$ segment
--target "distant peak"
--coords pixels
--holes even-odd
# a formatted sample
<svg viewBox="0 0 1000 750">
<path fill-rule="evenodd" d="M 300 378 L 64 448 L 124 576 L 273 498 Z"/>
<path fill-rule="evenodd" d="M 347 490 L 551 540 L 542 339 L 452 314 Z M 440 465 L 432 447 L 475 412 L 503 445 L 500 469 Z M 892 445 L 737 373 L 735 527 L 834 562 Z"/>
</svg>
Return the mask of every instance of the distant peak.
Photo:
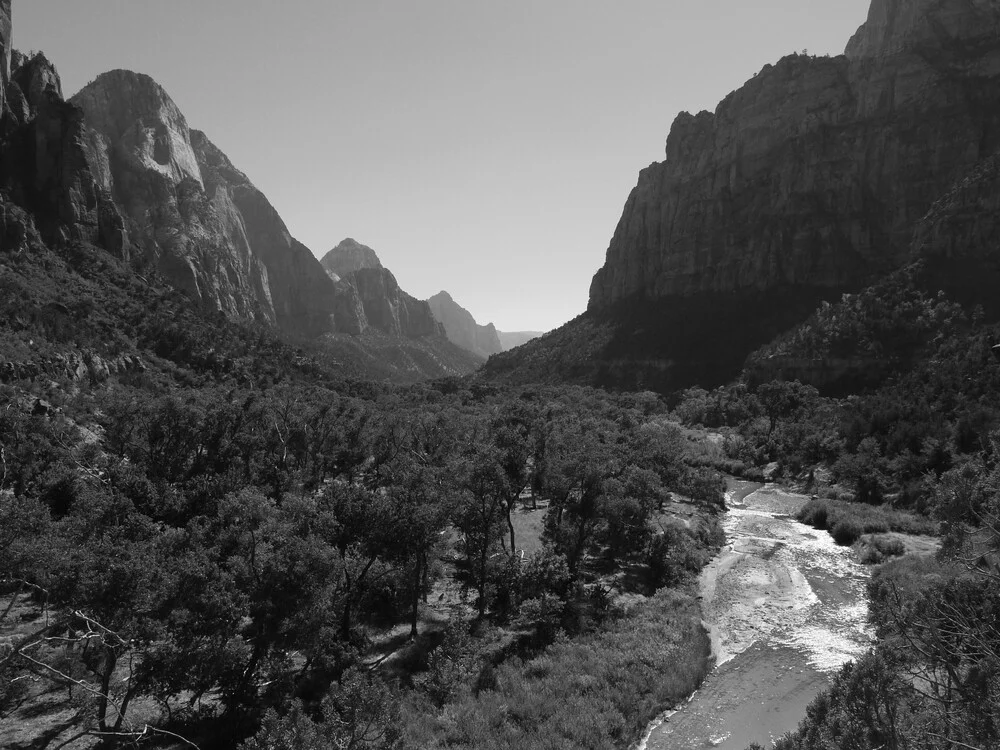
<svg viewBox="0 0 1000 750">
<path fill-rule="evenodd" d="M 327 271 L 339 276 L 343 276 L 361 269 L 379 269 L 383 268 L 379 258 L 373 249 L 358 242 L 352 238 L 346 238 L 324 256 L 321 263 Z"/>
</svg>

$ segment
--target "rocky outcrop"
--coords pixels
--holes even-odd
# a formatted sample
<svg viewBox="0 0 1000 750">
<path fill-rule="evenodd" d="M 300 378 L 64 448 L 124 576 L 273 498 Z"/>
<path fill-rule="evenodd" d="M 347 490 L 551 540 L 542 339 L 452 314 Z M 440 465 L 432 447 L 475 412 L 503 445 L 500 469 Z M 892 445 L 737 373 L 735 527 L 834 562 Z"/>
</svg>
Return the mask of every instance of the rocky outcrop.
<svg viewBox="0 0 1000 750">
<path fill-rule="evenodd" d="M 379 269 L 383 267 L 375 251 L 351 238 L 347 238 L 326 254 L 320 263 L 334 281 L 349 274 L 361 269 Z"/>
<path fill-rule="evenodd" d="M 790 285 L 834 289 L 853 288 L 906 260 L 914 226 L 949 185 L 1000 145 L 1000 6 L 988 0 L 874 0 L 869 18 L 839 58 L 818 58 L 794 55 L 764 69 L 711 113 L 679 115 L 667 140 L 666 161 L 643 170 L 612 239 L 605 264 L 591 283 L 590 310 L 598 310 L 635 296 L 650 299 L 739 290 L 765 290 Z"/>
<path fill-rule="evenodd" d="M 146 371 L 146 365 L 138 355 L 122 355 L 112 358 L 104 358 L 91 350 L 59 354 L 30 361 L 0 361 L 0 382 L 10 382 L 20 380 L 32 380 L 39 377 L 63 379 L 74 381 L 89 379 L 94 382 L 103 382 L 112 376 Z"/>
<path fill-rule="evenodd" d="M 442 291 L 432 297 L 427 301 L 434 315 L 443 325 L 447 336 L 453 343 L 485 359 L 504 350 L 498 332 L 492 323 L 484 326 L 478 324 L 471 313 L 456 303 L 447 292 Z"/>
</svg>

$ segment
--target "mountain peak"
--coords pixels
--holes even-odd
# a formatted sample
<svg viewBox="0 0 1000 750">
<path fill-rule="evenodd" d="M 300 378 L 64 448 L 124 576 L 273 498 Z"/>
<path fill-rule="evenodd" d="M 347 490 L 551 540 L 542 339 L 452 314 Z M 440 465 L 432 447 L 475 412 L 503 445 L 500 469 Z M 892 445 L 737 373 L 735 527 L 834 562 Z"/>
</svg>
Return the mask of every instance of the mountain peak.
<svg viewBox="0 0 1000 750">
<path fill-rule="evenodd" d="M 364 268 L 379 269 L 383 267 L 377 254 L 373 249 L 358 242 L 352 238 L 346 238 L 324 256 L 321 263 L 328 273 L 342 277 Z"/>
<path fill-rule="evenodd" d="M 151 76 L 122 69 L 115 69 L 101 74 L 69 100 L 85 112 L 88 126 L 102 135 L 111 143 L 125 143 L 144 169 L 159 172 L 177 184 L 188 177 L 203 186 L 202 174 L 191 143 L 191 133 L 186 118 L 164 89 Z"/>
</svg>

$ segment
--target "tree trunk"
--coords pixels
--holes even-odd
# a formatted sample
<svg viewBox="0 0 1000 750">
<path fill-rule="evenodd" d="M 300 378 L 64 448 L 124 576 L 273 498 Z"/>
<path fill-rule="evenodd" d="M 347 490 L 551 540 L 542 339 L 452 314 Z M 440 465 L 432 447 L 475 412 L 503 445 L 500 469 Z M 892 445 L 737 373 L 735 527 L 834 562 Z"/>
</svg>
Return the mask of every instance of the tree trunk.
<svg viewBox="0 0 1000 750">
<path fill-rule="evenodd" d="M 117 662 L 117 656 L 111 647 L 105 646 L 105 659 L 101 676 L 101 690 L 98 705 L 98 717 L 100 730 L 103 732 L 108 732 L 112 730 L 107 723 L 107 712 L 110 699 L 110 686 Z"/>
<path fill-rule="evenodd" d="M 414 589 L 412 598 L 411 619 L 411 626 L 410 635 L 411 639 L 415 639 L 418 634 L 418 617 L 419 603 L 421 596 L 421 587 L 422 555 L 418 553 L 415 557 L 414 582 L 413 580 Z"/>
<path fill-rule="evenodd" d="M 507 521 L 509 530 L 510 546 L 510 555 L 516 555 L 515 536 L 515 531 L 512 519 L 512 515 L 516 501 L 516 500 L 507 505 Z"/>
<path fill-rule="evenodd" d="M 486 603 L 486 579 L 487 557 L 487 547 L 485 538 L 480 555 L 479 595 L 478 608 L 480 620 L 485 617 Z"/>
</svg>

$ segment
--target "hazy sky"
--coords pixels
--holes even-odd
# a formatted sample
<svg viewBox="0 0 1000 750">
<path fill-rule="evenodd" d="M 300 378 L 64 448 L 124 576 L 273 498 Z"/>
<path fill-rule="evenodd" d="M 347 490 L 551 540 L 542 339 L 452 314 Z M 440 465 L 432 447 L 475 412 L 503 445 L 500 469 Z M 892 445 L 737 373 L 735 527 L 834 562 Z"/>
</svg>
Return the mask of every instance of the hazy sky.
<svg viewBox="0 0 1000 750">
<path fill-rule="evenodd" d="M 202 129 L 271 200 L 296 236 L 320 256 L 348 235 L 374 248 L 407 291 L 423 299 L 445 288 L 482 323 L 494 321 L 501 330 L 543 330 L 555 327 L 585 310 L 591 277 L 599 267 L 639 169 L 662 158 L 669 125 L 679 111 L 709 109 L 763 66 L 793 51 L 839 54 L 868 13 L 868 0 L 195 0 L 14 0 L 15 47 L 43 51 L 57 64 L 68 96 L 106 69 L 126 68 L 149 74 L 164 86 L 195 128 Z"/>
</svg>

